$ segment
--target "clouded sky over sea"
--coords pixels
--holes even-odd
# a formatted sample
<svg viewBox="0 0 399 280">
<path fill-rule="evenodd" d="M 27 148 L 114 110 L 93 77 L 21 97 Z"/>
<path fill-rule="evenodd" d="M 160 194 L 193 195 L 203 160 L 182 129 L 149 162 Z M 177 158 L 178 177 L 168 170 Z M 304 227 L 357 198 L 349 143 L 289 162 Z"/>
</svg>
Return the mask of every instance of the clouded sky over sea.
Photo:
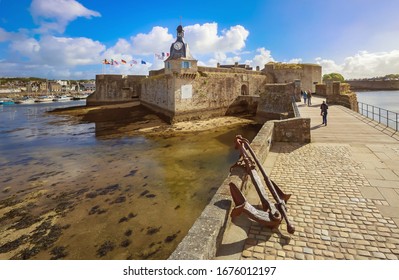
<svg viewBox="0 0 399 280">
<path fill-rule="evenodd" d="M 346 78 L 374 77 L 399 72 L 399 0 L 337 0 L 331 1 L 309 0 L 220 0 L 184 1 L 76 0 L 0 0 L 0 76 L 12 77 L 19 76 L 30 76 L 59 79 L 93 78 L 102 72 L 117 74 L 147 74 L 149 70 L 155 70 L 163 67 L 163 61 L 160 56 L 169 52 L 170 46 L 176 37 L 176 28 L 181 22 L 185 31 L 185 40 L 189 45 L 192 55 L 199 61 L 198 65 L 215 66 L 218 61 L 222 64 L 243 63 L 261 67 L 270 61 L 285 62 L 318 63 L 323 66 L 323 73 L 339 72 Z M 104 59 L 118 61 L 118 65 L 102 65 Z"/>
</svg>

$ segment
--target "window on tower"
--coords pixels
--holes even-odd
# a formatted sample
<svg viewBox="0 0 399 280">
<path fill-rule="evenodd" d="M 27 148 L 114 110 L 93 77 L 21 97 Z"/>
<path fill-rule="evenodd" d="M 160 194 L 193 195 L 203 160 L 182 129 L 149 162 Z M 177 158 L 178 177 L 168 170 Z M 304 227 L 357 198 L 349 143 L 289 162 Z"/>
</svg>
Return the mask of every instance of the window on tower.
<svg viewBox="0 0 399 280">
<path fill-rule="evenodd" d="M 191 68 L 191 62 L 187 61 L 182 61 L 182 66 L 180 67 L 185 68 Z"/>
</svg>

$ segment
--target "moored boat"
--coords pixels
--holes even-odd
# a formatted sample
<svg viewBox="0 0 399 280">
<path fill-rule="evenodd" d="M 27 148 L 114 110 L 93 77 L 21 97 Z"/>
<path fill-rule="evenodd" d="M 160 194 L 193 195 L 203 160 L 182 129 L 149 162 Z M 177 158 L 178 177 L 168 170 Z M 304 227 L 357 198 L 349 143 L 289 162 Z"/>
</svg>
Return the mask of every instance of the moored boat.
<svg viewBox="0 0 399 280">
<path fill-rule="evenodd" d="M 1 98 L 0 101 L 0 105 L 9 105 L 14 104 L 14 101 L 10 98 Z"/>
<path fill-rule="evenodd" d="M 39 96 L 33 101 L 38 103 L 42 102 L 40 103 L 47 102 L 51 102 L 53 101 L 53 97 L 51 96 Z"/>
<path fill-rule="evenodd" d="M 72 100 L 80 100 L 85 99 L 90 95 L 88 94 L 79 94 L 81 95 L 77 95 L 73 96 Z"/>
<path fill-rule="evenodd" d="M 58 102 L 61 101 L 70 101 L 71 99 L 71 98 L 64 95 L 60 96 L 57 96 L 51 100 L 54 101 Z"/>
<path fill-rule="evenodd" d="M 15 104 L 31 104 L 35 102 L 35 100 L 33 98 L 29 97 L 25 97 L 15 100 Z"/>
</svg>

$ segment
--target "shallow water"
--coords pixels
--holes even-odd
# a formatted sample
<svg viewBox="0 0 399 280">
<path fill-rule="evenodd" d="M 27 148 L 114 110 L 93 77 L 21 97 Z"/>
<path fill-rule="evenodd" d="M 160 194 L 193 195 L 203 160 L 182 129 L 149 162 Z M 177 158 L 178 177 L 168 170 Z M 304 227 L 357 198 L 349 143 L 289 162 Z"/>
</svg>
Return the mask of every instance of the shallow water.
<svg viewBox="0 0 399 280">
<path fill-rule="evenodd" d="M 0 110 L 0 259 L 166 259 L 182 239 L 227 175 L 231 164 L 237 160 L 238 154 L 233 145 L 235 135 L 240 134 L 249 139 L 254 137 L 259 127 L 252 125 L 245 125 L 231 129 L 223 128 L 171 137 L 146 136 L 119 134 L 108 137 L 97 137 L 95 123 L 78 123 L 71 117 L 44 113 L 56 106 L 74 106 L 81 103 L 75 102 L 61 103 L 3 106 Z"/>
<path fill-rule="evenodd" d="M 398 113 L 399 113 L 399 90 L 392 90 L 390 91 L 364 91 L 356 92 L 358 101 L 361 102 L 378 107 Z"/>
</svg>

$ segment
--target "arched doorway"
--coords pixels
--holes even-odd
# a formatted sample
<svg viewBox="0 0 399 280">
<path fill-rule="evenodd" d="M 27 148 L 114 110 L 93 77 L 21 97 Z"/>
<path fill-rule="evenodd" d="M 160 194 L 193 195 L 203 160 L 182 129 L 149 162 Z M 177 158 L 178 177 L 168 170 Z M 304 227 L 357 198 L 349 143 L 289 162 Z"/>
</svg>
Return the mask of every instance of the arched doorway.
<svg viewBox="0 0 399 280">
<path fill-rule="evenodd" d="M 241 86 L 241 95 L 249 95 L 248 88 L 248 86 L 244 84 Z"/>
</svg>

